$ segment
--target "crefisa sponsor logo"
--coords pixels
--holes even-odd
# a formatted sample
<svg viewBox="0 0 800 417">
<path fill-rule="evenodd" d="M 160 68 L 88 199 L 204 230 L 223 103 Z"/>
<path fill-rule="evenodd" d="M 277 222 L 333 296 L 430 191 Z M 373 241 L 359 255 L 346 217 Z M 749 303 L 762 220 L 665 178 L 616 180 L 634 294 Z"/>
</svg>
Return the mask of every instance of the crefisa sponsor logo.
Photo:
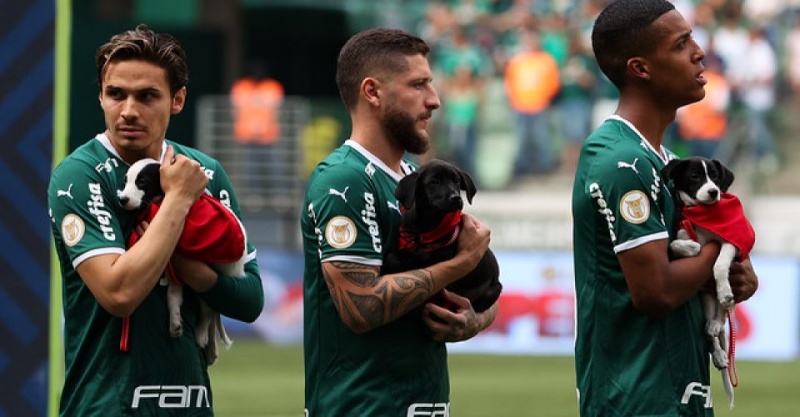
<svg viewBox="0 0 800 417">
<path fill-rule="evenodd" d="M 101 186 L 97 183 L 90 183 L 88 186 L 90 193 L 90 198 L 87 204 L 90 212 L 97 220 L 104 237 L 108 240 L 111 241 L 115 240 L 116 238 L 113 228 L 110 226 L 112 217 L 111 212 L 106 209 L 103 199 Z"/>
<path fill-rule="evenodd" d="M 377 217 L 375 205 L 375 199 L 373 194 L 368 192 L 364 193 L 365 208 L 361 212 L 361 219 L 368 229 L 372 240 L 373 249 L 378 253 L 381 253 L 382 249 L 382 245 L 379 234 L 379 227 L 376 219 Z"/>
<path fill-rule="evenodd" d="M 616 236 L 614 232 L 614 223 L 616 219 L 612 210 L 608 208 L 608 205 L 601 190 L 599 185 L 596 183 L 589 184 L 589 190 L 591 197 L 595 199 L 599 209 L 598 208 L 599 213 L 605 216 L 608 225 L 610 237 L 612 242 L 616 242 Z"/>
</svg>

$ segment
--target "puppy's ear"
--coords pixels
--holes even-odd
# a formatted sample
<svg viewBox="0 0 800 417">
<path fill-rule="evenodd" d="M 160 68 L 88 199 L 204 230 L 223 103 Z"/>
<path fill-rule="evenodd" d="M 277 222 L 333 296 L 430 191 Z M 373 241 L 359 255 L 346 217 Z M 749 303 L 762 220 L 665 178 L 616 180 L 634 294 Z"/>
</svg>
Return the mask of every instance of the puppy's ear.
<svg viewBox="0 0 800 417">
<path fill-rule="evenodd" d="M 684 161 L 680 159 L 671 159 L 661 171 L 662 178 L 665 180 L 671 179 L 678 175 L 681 170 L 680 167 Z"/>
<path fill-rule="evenodd" d="M 729 188 L 732 184 L 734 180 L 734 175 L 732 171 L 723 165 L 721 161 L 714 159 L 712 162 L 719 173 L 719 184 L 721 192 L 727 192 Z"/>
<path fill-rule="evenodd" d="M 415 196 L 416 184 L 419 177 L 419 171 L 414 171 L 404 177 L 400 180 L 396 189 L 395 190 L 395 195 L 401 205 L 407 209 L 412 208 L 414 202 Z"/>
<path fill-rule="evenodd" d="M 476 193 L 476 186 L 472 178 L 469 173 L 461 169 L 458 169 L 461 181 L 460 185 L 462 190 L 466 191 L 467 200 L 471 205 L 473 197 Z"/>
</svg>

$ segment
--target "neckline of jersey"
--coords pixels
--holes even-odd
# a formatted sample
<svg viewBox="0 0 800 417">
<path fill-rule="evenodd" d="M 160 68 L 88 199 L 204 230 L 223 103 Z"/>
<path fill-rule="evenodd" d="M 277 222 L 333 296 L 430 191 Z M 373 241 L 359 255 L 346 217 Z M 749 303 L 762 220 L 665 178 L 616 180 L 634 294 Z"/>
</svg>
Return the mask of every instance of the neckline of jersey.
<svg viewBox="0 0 800 417">
<path fill-rule="evenodd" d="M 364 148 L 363 146 L 351 139 L 347 139 L 343 144 L 349 146 L 358 152 L 383 171 L 398 182 L 406 175 L 410 174 L 414 169 L 404 160 L 401 161 L 401 168 L 403 175 L 399 174 L 388 167 L 384 162 Z"/>
<path fill-rule="evenodd" d="M 103 132 L 96 135 L 95 139 L 99 141 L 104 148 L 121 161 L 127 165 L 129 165 L 119 154 L 113 146 L 109 137 Z M 166 138 L 162 143 L 161 153 L 159 158 L 159 162 L 163 162 L 164 156 L 166 152 L 167 147 Z"/>
<path fill-rule="evenodd" d="M 638 136 L 639 136 L 640 140 L 644 145 L 647 148 L 652 152 L 666 165 L 668 162 L 668 157 L 665 151 L 663 146 L 660 146 L 660 151 L 655 149 L 652 145 L 631 122 L 621 116 L 617 114 L 612 114 L 606 119 L 616 120 L 626 125 Z"/>
</svg>

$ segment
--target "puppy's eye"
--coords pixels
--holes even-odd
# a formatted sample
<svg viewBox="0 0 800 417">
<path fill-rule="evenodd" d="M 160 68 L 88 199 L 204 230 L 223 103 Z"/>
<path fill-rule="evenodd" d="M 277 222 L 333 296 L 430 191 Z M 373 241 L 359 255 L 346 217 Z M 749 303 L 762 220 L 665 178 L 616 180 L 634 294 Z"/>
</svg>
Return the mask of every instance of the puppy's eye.
<svg viewBox="0 0 800 417">
<path fill-rule="evenodd" d="M 143 178 L 137 178 L 135 182 L 136 187 L 139 189 L 146 189 L 150 182 Z"/>
</svg>

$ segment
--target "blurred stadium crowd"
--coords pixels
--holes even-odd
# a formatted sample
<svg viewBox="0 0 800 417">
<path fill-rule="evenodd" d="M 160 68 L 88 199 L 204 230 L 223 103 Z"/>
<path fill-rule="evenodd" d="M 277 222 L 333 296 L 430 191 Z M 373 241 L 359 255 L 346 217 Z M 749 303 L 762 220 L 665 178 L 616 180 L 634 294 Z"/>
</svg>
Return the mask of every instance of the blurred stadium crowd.
<svg viewBox="0 0 800 417">
<path fill-rule="evenodd" d="M 418 14 L 408 28 L 432 44 L 432 64 L 443 105 L 436 119 L 438 141 L 435 156 L 451 160 L 474 172 L 480 153 L 478 144 L 498 128 L 497 121 L 488 116 L 503 106 L 511 116 L 502 127 L 513 132 L 517 148 L 510 184 L 535 176 L 572 172 L 580 144 L 593 128 L 615 110 L 616 90 L 600 72 L 592 58 L 591 33 L 593 19 L 610 0 L 453 0 L 445 1 L 408 2 L 417 5 Z M 680 155 L 697 154 L 718 158 L 727 164 L 747 161 L 762 175 L 777 173 L 783 162 L 780 137 L 783 121 L 775 110 L 784 103 L 793 105 L 800 88 L 800 26 L 797 18 L 798 2 L 775 0 L 679 0 L 672 2 L 693 26 L 695 40 L 706 52 L 707 97 L 697 106 L 682 108 L 664 143 Z"/>
</svg>

